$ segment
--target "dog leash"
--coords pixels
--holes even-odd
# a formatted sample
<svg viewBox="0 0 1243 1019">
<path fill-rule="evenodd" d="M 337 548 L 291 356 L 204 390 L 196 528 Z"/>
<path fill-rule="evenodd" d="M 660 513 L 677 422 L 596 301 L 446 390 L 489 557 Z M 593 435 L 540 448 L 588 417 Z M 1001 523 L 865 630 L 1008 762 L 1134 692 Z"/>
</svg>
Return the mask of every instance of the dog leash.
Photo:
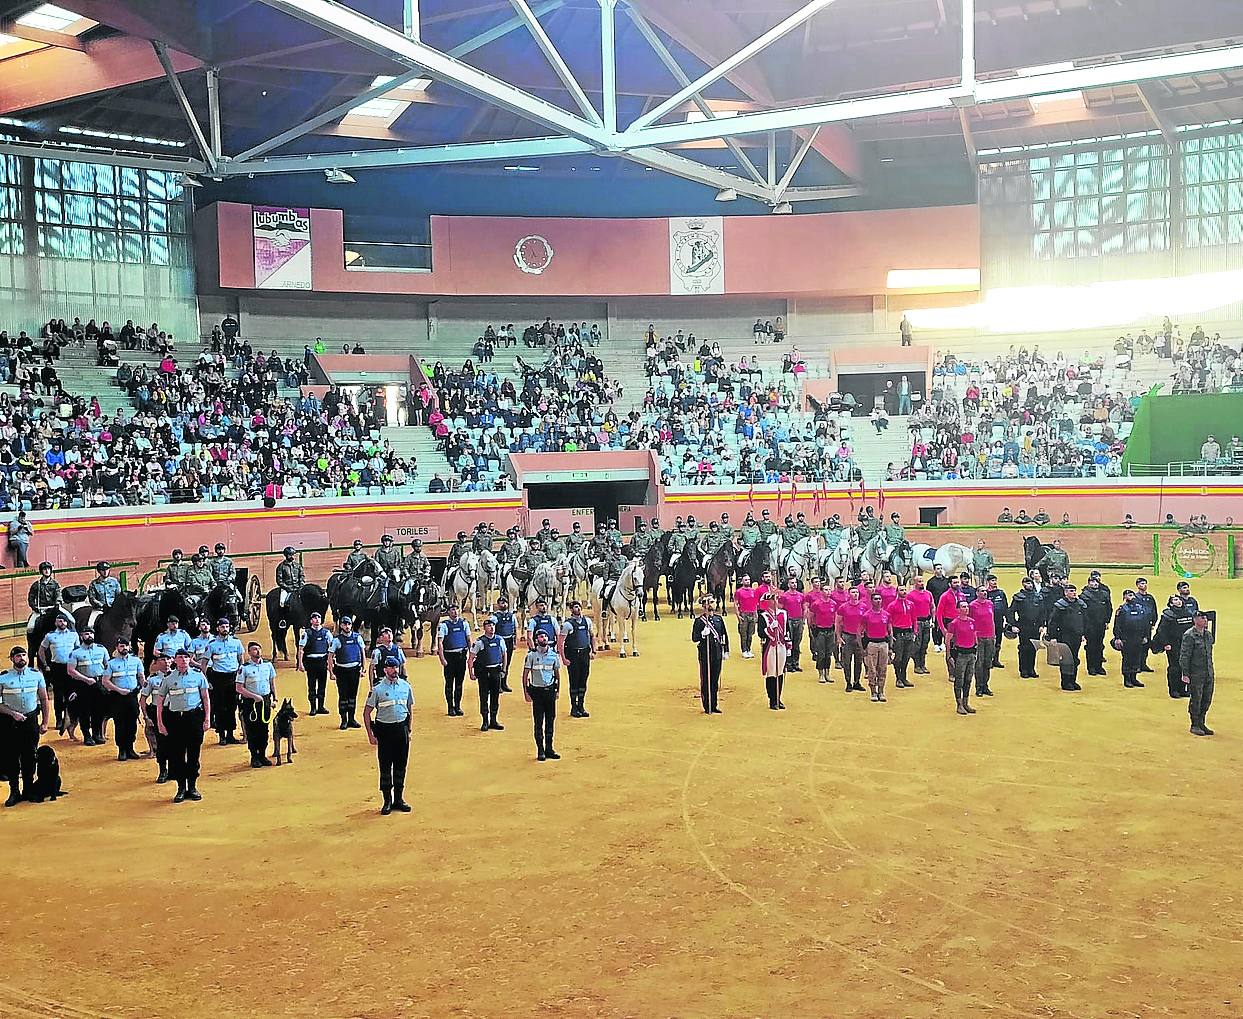
<svg viewBox="0 0 1243 1019">
<path fill-rule="evenodd" d="M 265 725 L 270 724 L 272 715 L 271 706 L 265 701 L 252 701 L 250 709 L 250 721 L 255 722 L 260 720 L 261 712 L 263 716 L 262 720 Z"/>
</svg>

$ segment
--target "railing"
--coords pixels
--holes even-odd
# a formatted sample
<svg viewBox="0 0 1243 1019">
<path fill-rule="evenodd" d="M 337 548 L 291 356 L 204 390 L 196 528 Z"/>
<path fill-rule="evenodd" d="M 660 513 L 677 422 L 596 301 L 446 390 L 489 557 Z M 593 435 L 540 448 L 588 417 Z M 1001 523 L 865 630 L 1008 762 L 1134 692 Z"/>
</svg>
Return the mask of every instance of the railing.
<svg viewBox="0 0 1243 1019">
<path fill-rule="evenodd" d="M 432 245 L 426 244 L 391 242 L 356 241 L 346 240 L 344 246 L 345 269 L 349 271 L 428 272 L 432 271 Z"/>
<path fill-rule="evenodd" d="M 1134 477 L 1195 477 L 1218 476 L 1243 476 L 1243 460 L 1223 460 L 1212 463 L 1201 461 L 1179 461 L 1159 464 L 1127 463 L 1127 475 Z"/>
</svg>

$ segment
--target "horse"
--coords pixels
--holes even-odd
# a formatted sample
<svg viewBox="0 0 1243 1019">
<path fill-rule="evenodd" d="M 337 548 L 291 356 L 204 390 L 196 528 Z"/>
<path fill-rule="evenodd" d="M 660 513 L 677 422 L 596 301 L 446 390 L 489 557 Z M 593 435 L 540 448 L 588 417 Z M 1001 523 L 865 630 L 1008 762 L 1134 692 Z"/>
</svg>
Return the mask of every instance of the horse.
<svg viewBox="0 0 1243 1019">
<path fill-rule="evenodd" d="M 676 610 L 678 619 L 683 618 L 683 609 L 693 615 L 694 611 L 693 605 L 696 588 L 699 578 L 697 565 L 701 557 L 697 542 L 688 542 L 677 562 L 671 568 L 667 585 L 670 611 Z"/>
<path fill-rule="evenodd" d="M 234 632 L 239 630 L 241 619 L 242 599 L 236 584 L 227 581 L 218 583 L 202 600 L 200 604 L 201 614 L 207 617 L 214 628 L 219 619 L 227 617 Z"/>
<path fill-rule="evenodd" d="M 511 590 L 510 600 L 512 605 L 519 606 L 524 614 L 533 608 L 537 601 L 544 600 L 555 616 L 564 599 L 566 584 L 565 569 L 546 561 L 537 566 L 529 582 L 518 590 Z"/>
<path fill-rule="evenodd" d="M 754 582 L 758 582 L 764 572 L 770 570 L 771 552 L 767 543 L 763 541 L 758 541 L 748 549 L 744 549 L 738 558 L 737 577 L 744 575 Z"/>
<path fill-rule="evenodd" d="M 586 587 L 585 593 L 586 607 L 589 611 L 592 607 L 592 591 L 591 586 L 592 568 L 599 560 L 592 558 L 589 553 L 591 547 L 588 543 L 584 542 L 569 560 L 567 578 L 568 594 L 573 597 L 580 582 L 585 583 Z"/>
<path fill-rule="evenodd" d="M 857 547 L 854 532 L 847 531 L 840 538 L 837 545 L 833 549 L 822 548 L 817 559 L 817 570 L 822 580 L 831 582 L 841 578 L 849 579 L 855 563 Z"/>
<path fill-rule="evenodd" d="M 931 571 L 934 566 L 939 565 L 943 567 L 946 576 L 955 576 L 964 571 L 970 571 L 972 563 L 972 550 L 966 546 L 958 543 L 947 543 L 937 548 L 921 543 L 915 543 L 911 547 L 914 566 L 923 571 Z"/>
<path fill-rule="evenodd" d="M 638 559 L 631 559 L 616 582 L 608 583 L 601 577 L 593 578 L 592 585 L 596 592 L 600 618 L 598 622 L 603 650 L 608 650 L 609 618 L 613 618 L 617 624 L 617 635 L 621 644 L 619 658 L 627 658 L 626 644 L 630 643 L 632 657 L 638 657 L 636 622 L 643 597 L 644 584 L 643 565 Z"/>
<path fill-rule="evenodd" d="M 727 614 L 726 596 L 730 581 L 734 579 L 737 559 L 737 553 L 732 543 L 727 542 L 716 550 L 709 560 L 705 569 L 705 585 L 707 593 L 716 599 L 718 609 L 722 615 Z"/>
<path fill-rule="evenodd" d="M 790 576 L 803 577 L 808 571 L 808 566 L 816 561 L 818 551 L 822 547 L 823 539 L 820 535 L 810 535 L 801 539 L 788 549 L 783 549 L 779 557 L 782 576 Z"/>
<path fill-rule="evenodd" d="M 478 554 L 478 564 L 475 590 L 472 594 L 472 598 L 477 598 L 485 613 L 490 613 L 492 609 L 491 591 L 499 591 L 500 565 L 498 560 L 494 553 L 485 549 Z"/>
<path fill-rule="evenodd" d="M 857 563 L 861 576 L 866 579 L 873 579 L 885 571 L 893 574 L 900 579 L 905 580 L 905 562 L 900 558 L 900 548 L 891 541 L 883 529 L 878 532 L 859 550 Z"/>
<path fill-rule="evenodd" d="M 74 613 L 74 626 L 79 633 L 88 625 L 94 628 L 96 641 L 107 649 L 110 654 L 114 652 L 120 639 L 131 640 L 137 618 L 137 593 L 130 591 L 119 591 L 109 609 L 98 611 L 89 606 L 79 607 Z"/>
<path fill-rule="evenodd" d="M 379 618 L 385 609 L 381 604 L 380 569 L 372 561 L 366 561 L 348 573 L 339 570 L 328 579 L 327 598 L 335 620 L 339 621 L 343 615 L 353 616 L 355 630 L 361 632 L 364 625 L 370 626 L 373 631 L 377 628 Z"/>
<path fill-rule="evenodd" d="M 138 596 L 135 609 L 136 615 L 134 634 L 143 644 L 144 667 L 149 671 L 154 650 L 154 638 L 167 628 L 169 616 L 176 616 L 183 629 L 192 632 L 191 627 L 194 621 L 193 611 L 185 595 L 178 589 L 165 589 Z"/>
<path fill-rule="evenodd" d="M 276 658 L 278 651 L 285 661 L 289 661 L 287 631 L 292 629 L 295 641 L 299 639 L 302 631 L 308 626 L 311 613 L 318 612 L 323 617 L 328 608 L 328 599 L 323 588 L 315 584 L 305 584 L 300 590 L 291 594 L 283 607 L 280 603 L 281 589 L 272 589 L 265 597 L 266 614 L 272 637 L 272 660 Z"/>
<path fill-rule="evenodd" d="M 434 645 L 436 629 L 446 608 L 444 592 L 440 586 L 430 578 L 411 579 L 404 582 L 401 593 L 404 603 L 404 624 L 409 626 L 411 631 L 411 643 L 415 657 L 422 657 L 422 640 L 425 627 L 429 632 L 429 652 Z"/>
<path fill-rule="evenodd" d="M 459 605 L 463 613 L 469 608 L 473 617 L 473 622 L 477 624 L 477 609 L 474 596 L 477 582 L 479 562 L 479 555 L 472 551 L 465 551 L 453 568 L 446 570 L 444 578 L 444 587 L 453 602 Z"/>
<path fill-rule="evenodd" d="M 646 551 L 643 560 L 643 586 L 640 605 L 640 619 L 646 621 L 646 605 L 649 592 L 651 593 L 655 620 L 659 622 L 659 583 L 667 570 L 669 537 L 671 532 L 664 532 L 657 541 L 653 542 Z"/>
</svg>

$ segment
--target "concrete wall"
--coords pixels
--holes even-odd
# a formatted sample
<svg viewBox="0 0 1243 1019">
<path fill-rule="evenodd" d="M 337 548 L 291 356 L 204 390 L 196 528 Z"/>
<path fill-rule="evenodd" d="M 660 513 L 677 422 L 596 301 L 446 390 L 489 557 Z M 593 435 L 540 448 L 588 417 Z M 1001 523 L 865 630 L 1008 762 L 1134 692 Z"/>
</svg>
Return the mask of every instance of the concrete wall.
<svg viewBox="0 0 1243 1019">
<path fill-rule="evenodd" d="M 614 300 L 609 303 L 610 336 L 616 340 L 637 342 L 645 333 L 649 324 L 654 324 L 659 335 L 673 335 L 680 329 L 701 338 L 718 339 L 751 338 L 754 321 L 758 318 L 770 321 L 787 316 L 787 304 L 785 300 L 760 297 L 744 299 L 725 297 L 695 297 L 687 296 L 632 300 Z"/>
</svg>

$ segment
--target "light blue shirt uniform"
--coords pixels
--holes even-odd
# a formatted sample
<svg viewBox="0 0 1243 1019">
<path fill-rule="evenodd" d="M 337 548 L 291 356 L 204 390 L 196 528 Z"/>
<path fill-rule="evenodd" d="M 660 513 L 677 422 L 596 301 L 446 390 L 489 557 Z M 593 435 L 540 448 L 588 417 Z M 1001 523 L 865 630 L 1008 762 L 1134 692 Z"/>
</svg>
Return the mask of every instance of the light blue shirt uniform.
<svg viewBox="0 0 1243 1019">
<path fill-rule="evenodd" d="M 189 640 L 189 647 L 191 654 L 196 661 L 207 658 L 207 648 L 213 637 L 209 635 L 198 634 Z"/>
<path fill-rule="evenodd" d="M 98 679 L 106 671 L 109 655 L 106 649 L 101 644 L 93 643 L 89 645 L 82 644 L 71 652 L 70 663 L 76 671 L 91 678 Z"/>
<path fill-rule="evenodd" d="M 114 656 L 107 663 L 107 672 L 112 685 L 128 693 L 132 692 L 144 683 L 145 677 L 141 659 L 133 654 L 128 654 L 124 656 Z"/>
<path fill-rule="evenodd" d="M 230 636 L 222 638 L 217 635 L 207 645 L 207 654 L 208 666 L 211 671 L 222 673 L 236 673 L 240 667 L 244 654 L 244 650 L 241 643 L 236 637 Z"/>
<path fill-rule="evenodd" d="M 45 636 L 41 646 L 46 649 L 50 660 L 55 663 L 65 665 L 70 663 L 73 650 L 78 647 L 80 642 L 77 632 L 71 628 L 63 631 L 54 629 Z"/>
<path fill-rule="evenodd" d="M 365 706 L 372 708 L 374 721 L 382 723 L 403 723 L 409 719 L 414 704 L 412 688 L 406 680 L 399 678 L 390 681 L 384 677 L 369 692 Z"/>
<path fill-rule="evenodd" d="M 542 654 L 538 649 L 530 651 L 527 655 L 524 664 L 524 669 L 530 669 L 530 674 L 528 681 L 530 687 L 544 689 L 551 688 L 556 684 L 560 668 L 560 655 L 551 647 Z"/>
<path fill-rule="evenodd" d="M 209 688 L 207 679 L 204 673 L 194 668 L 190 668 L 184 674 L 175 669 L 164 676 L 156 694 L 162 698 L 165 710 L 182 713 L 202 708 L 204 704 L 204 697 Z"/>
<path fill-rule="evenodd" d="M 179 629 L 171 632 L 166 630 L 160 633 L 156 638 L 153 645 L 153 649 L 164 654 L 170 658 L 179 650 L 191 648 L 191 638 L 183 631 Z"/>
<path fill-rule="evenodd" d="M 46 684 L 44 678 L 40 672 L 28 666 L 20 670 L 11 669 L 0 673 L 0 702 L 8 709 L 28 715 L 36 711 L 38 707 L 38 692 L 41 688 L 46 691 Z"/>
<path fill-rule="evenodd" d="M 250 692 L 264 697 L 272 695 L 276 676 L 276 672 L 271 662 L 265 661 L 255 662 L 248 660 L 242 665 L 241 674 L 241 681 L 244 687 Z"/>
</svg>

